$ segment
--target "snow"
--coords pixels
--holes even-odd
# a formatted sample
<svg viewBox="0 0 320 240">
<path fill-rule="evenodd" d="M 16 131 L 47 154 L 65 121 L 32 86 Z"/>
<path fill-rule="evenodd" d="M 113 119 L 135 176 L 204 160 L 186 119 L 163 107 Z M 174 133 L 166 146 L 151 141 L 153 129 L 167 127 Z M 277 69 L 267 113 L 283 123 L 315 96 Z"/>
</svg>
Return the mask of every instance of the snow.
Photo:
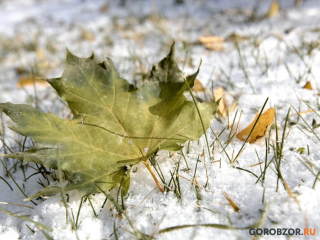
<svg viewBox="0 0 320 240">
<path fill-rule="evenodd" d="M 66 47 L 77 56 L 86 57 L 93 52 L 100 58 L 111 57 L 122 77 L 134 82 L 134 72 L 146 72 L 168 52 L 172 40 L 176 39 L 177 49 L 176 56 L 182 67 L 187 56 L 188 60 L 183 71 L 189 74 L 195 71 L 202 58 L 202 64 L 199 76 L 204 86 L 210 86 L 212 79 L 215 87 L 223 86 L 229 93 L 226 97 L 229 107 L 236 99 L 239 111 L 244 110 L 238 129 L 243 129 L 249 124 L 268 98 L 266 109 L 276 106 L 279 131 L 281 138 L 287 112 L 291 105 L 300 111 L 308 111 L 308 106 L 299 100 L 304 99 L 316 109 L 319 102 L 319 85 L 320 63 L 319 46 L 314 49 L 311 56 L 307 54 L 308 45 L 319 44 L 320 1 L 314 0 L 305 0 L 300 7 L 294 7 L 294 1 L 280 1 L 281 11 L 276 17 L 255 22 L 247 21 L 246 13 L 255 5 L 255 0 L 243 0 L 187 1 L 182 5 L 174 5 L 172 1 L 154 1 L 140 0 L 128 1 L 125 7 L 120 6 L 119 2 L 102 0 L 90 1 L 70 0 L 60 1 L 46 0 L 5 0 L 0 2 L 0 102 L 27 103 L 34 105 L 34 87 L 23 89 L 15 87 L 20 76 L 15 69 L 22 68 L 30 71 L 32 65 L 46 66 L 36 72 L 41 77 L 59 77 L 63 70 Z M 198 157 L 206 147 L 205 137 L 191 144 L 189 154 L 185 146 L 184 151 L 190 170 L 188 170 L 182 157 L 177 153 L 172 156 L 167 152 L 160 152 L 157 158 L 167 182 L 179 161 L 181 200 L 171 191 L 165 194 L 160 192 L 148 171 L 143 165 L 134 166 L 131 172 L 131 183 L 129 193 L 125 200 L 128 215 L 138 230 L 150 235 L 159 223 L 159 230 L 179 225 L 208 223 L 230 225 L 240 228 L 249 226 L 260 220 L 266 205 L 269 210 L 267 217 L 261 224 L 261 228 L 306 228 L 318 228 L 320 220 L 320 182 L 313 188 L 315 179 L 320 167 L 320 155 L 319 140 L 310 132 L 296 124 L 288 127 L 283 153 L 281 171 L 293 195 L 289 195 L 280 182 L 277 192 L 277 176 L 274 163 L 268 168 L 263 186 L 252 173 L 233 168 L 217 140 L 214 145 L 214 161 L 210 162 L 206 151 L 206 158 L 200 157 L 196 176 L 202 200 L 198 199 L 196 190 L 187 179 L 192 180 Z M 73 231 L 70 222 L 66 224 L 66 210 L 60 197 L 34 201 L 39 205 L 23 201 L 24 197 L 11 179 L 5 176 L 5 171 L 1 165 L 0 174 L 13 187 L 13 191 L 0 179 L 0 206 L 16 214 L 25 215 L 54 230 L 49 233 L 53 239 L 114 239 L 113 228 L 115 222 L 119 239 L 135 238 L 124 229 L 132 230 L 126 219 L 119 217 L 109 201 L 101 208 L 106 196 L 100 193 L 90 196 L 93 207 L 98 215 L 96 219 L 88 200 L 83 203 L 79 217 L 77 230 Z M 250 239 L 249 230 L 227 230 L 215 228 L 195 227 L 155 235 L 159 239 Z M 44 239 L 43 233 L 33 224 L 0 212 L 0 239 Z M 193 44 L 200 36 L 215 35 L 227 38 L 232 32 L 252 40 L 240 42 L 240 47 L 252 86 L 246 78 L 239 64 L 239 56 L 233 42 L 226 42 L 224 51 L 218 52 L 206 50 L 203 46 Z M 265 140 L 261 139 L 254 144 L 247 144 L 234 166 L 249 170 L 259 176 L 263 170 L 266 152 Z M 45 87 L 37 89 L 40 110 L 53 112 L 61 117 L 70 117 L 67 107 L 58 100 L 54 91 Z M 28 196 L 42 189 L 35 179 L 46 181 L 37 174 L 24 183 L 22 172 L 19 168 L 11 173 Z M 76 192 L 71 192 L 68 207 L 76 219 L 82 195 Z M 229 156 L 241 149 L 243 142 L 235 138 L 226 149 Z M 6 143 L 11 147 L 16 146 L 14 139 L 24 140 L 5 127 Z M 214 120 L 211 125 L 214 131 L 221 132 L 228 122 L 227 118 L 221 122 Z M 319 117 L 314 112 L 302 115 L 310 126 L 315 118 L 319 123 Z M 235 212 L 221 192 L 226 192 L 239 208 L 240 212 Z M 270 5 L 270 0 L 263 2 L 258 11 L 258 16 L 263 16 Z M 313 165 L 314 174 L 298 159 L 309 159 Z M 224 146 L 228 139 L 229 129 L 218 138 Z M 301 89 L 307 81 L 311 81 L 314 90 Z M 271 128 L 270 143 L 276 142 L 275 129 Z M 3 205 L 2 202 L 26 205 L 34 209 L 11 205 Z M 216 139 L 209 129 L 207 133 L 211 144 Z M 221 69 L 229 76 L 235 86 L 231 86 Z M 307 150 L 305 154 L 296 153 L 301 146 Z M 274 154 L 272 148 L 267 158 L 269 163 Z M 5 126 L 11 125 L 9 119 L 3 116 Z M 209 179 L 209 187 L 204 187 L 207 182 L 205 160 Z M 33 169 L 27 168 L 26 177 L 34 173 Z M 275 236 L 261 236 L 261 239 L 274 239 Z M 303 61 L 296 52 L 295 48 L 302 52 Z M 318 231 L 311 239 L 320 239 Z M 303 236 L 293 236 L 289 239 L 303 239 Z M 231 122 L 235 115 L 235 109 L 229 117 Z M 277 239 L 287 239 L 287 236 L 276 236 Z M 269 74 L 262 73 L 267 65 Z M 297 116 L 292 116 L 290 121 L 297 121 Z M 8 166 L 12 168 L 12 160 L 8 160 Z M 107 11 L 100 10 L 106 3 Z M 44 51 L 42 58 L 39 49 Z M 263 164 L 255 166 L 260 160 Z M 256 49 L 253 44 L 260 44 Z M 243 12 L 238 15 L 235 10 Z M 315 131 L 319 135 L 319 127 Z"/>
</svg>

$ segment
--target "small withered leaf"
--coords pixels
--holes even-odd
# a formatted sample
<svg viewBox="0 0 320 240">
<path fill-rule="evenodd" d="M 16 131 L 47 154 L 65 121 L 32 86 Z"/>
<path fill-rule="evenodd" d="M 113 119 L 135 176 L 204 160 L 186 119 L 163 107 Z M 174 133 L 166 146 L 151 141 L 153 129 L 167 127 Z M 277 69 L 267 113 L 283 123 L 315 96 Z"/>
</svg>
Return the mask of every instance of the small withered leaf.
<svg viewBox="0 0 320 240">
<path fill-rule="evenodd" d="M 248 140 L 249 143 L 253 143 L 259 139 L 265 136 L 266 133 L 273 121 L 275 115 L 274 108 L 270 108 L 262 114 L 261 115 Z M 255 118 L 248 127 L 247 127 L 238 133 L 237 136 L 238 139 L 244 141 L 249 135 L 258 117 L 258 114 L 256 114 Z"/>
<path fill-rule="evenodd" d="M 313 89 L 312 85 L 310 81 L 309 81 L 304 85 L 303 89 L 313 90 L 311 89 Z"/>
</svg>

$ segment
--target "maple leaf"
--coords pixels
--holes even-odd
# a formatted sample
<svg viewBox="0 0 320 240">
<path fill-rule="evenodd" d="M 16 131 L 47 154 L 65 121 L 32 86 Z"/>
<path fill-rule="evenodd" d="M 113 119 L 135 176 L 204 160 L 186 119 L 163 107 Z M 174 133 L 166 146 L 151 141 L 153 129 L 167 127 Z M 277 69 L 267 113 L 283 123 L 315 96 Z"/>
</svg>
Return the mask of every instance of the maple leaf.
<svg viewBox="0 0 320 240">
<path fill-rule="evenodd" d="M 40 164 L 47 168 L 58 169 L 58 164 L 67 177 L 68 183 L 64 188 L 65 192 L 77 189 L 85 194 L 89 194 L 101 191 L 96 187 L 97 182 L 100 188 L 106 191 L 119 186 L 124 177 L 122 188 L 125 194 L 128 190 L 130 183 L 130 172 L 126 175 L 127 167 L 143 162 L 151 170 L 148 159 L 159 150 L 179 151 L 185 141 L 198 139 L 203 133 L 203 128 L 194 102 L 188 101 L 183 93 L 193 86 L 199 70 L 194 74 L 185 78 L 178 66 L 174 56 L 175 48 L 173 43 L 170 53 L 158 64 L 153 67 L 148 81 L 144 82 L 140 88 L 136 88 L 121 77 L 114 67 L 112 61 L 108 59 L 98 64 L 93 55 L 88 58 L 79 58 L 67 51 L 66 67 L 61 77 L 47 80 L 58 93 L 61 98 L 66 101 L 73 114 L 73 120 L 64 120 L 51 113 L 44 113 L 28 105 L 5 103 L 0 104 L 0 109 L 10 117 L 16 124 L 10 128 L 19 134 L 33 138 L 36 146 L 28 151 L 5 155 L 8 157 Z M 205 129 L 209 127 L 218 106 L 218 102 L 214 103 L 196 103 L 201 115 Z M 42 195 L 55 194 L 60 192 L 60 186 L 48 186 L 29 198 L 29 200 Z"/>
</svg>

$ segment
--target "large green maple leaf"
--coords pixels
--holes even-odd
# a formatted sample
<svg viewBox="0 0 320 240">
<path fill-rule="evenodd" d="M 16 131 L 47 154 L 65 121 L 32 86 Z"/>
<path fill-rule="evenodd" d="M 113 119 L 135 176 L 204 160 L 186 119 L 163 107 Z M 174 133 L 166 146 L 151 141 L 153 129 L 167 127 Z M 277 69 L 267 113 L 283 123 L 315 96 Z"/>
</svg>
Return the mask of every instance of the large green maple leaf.
<svg viewBox="0 0 320 240">
<path fill-rule="evenodd" d="M 58 93 L 61 98 L 66 101 L 73 114 L 73 120 L 64 120 L 54 114 L 41 112 L 29 105 L 5 103 L 0 104 L 0 109 L 10 117 L 16 124 L 10 128 L 19 134 L 33 138 L 36 146 L 28 151 L 5 155 L 9 157 L 40 164 L 51 169 L 58 169 L 59 162 L 63 172 L 67 175 L 68 183 L 65 187 L 64 191 L 79 190 L 86 194 L 98 192 L 97 183 L 102 190 L 109 190 L 119 185 L 126 171 L 125 166 L 131 166 L 142 162 L 148 165 L 148 159 L 157 151 L 163 149 L 173 151 L 180 150 L 187 140 L 197 140 L 203 133 L 203 127 L 194 102 L 188 101 L 184 95 L 189 86 L 192 87 L 198 71 L 185 79 L 174 57 L 174 43 L 170 52 L 159 64 L 153 66 L 149 80 L 143 83 L 140 88 L 136 88 L 121 77 L 114 67 L 111 58 L 98 64 L 93 55 L 88 58 L 79 58 L 67 51 L 66 67 L 61 77 L 47 80 Z M 217 109 L 218 103 L 197 103 L 205 129 L 207 129 Z M 57 186 L 49 186 L 30 197 L 30 199 L 43 195 L 59 193 L 61 189 Z M 125 193 L 129 190 L 130 174 L 127 174 L 122 187 Z"/>
</svg>

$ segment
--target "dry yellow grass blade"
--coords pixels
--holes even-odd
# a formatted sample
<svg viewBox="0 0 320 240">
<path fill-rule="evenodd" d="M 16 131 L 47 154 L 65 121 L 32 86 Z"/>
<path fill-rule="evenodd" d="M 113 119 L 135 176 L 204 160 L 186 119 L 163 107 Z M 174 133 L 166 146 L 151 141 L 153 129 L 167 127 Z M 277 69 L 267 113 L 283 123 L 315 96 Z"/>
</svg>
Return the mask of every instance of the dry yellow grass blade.
<svg viewBox="0 0 320 240">
<path fill-rule="evenodd" d="M 226 199 L 229 203 L 231 207 L 232 207 L 235 212 L 238 212 L 240 210 L 238 206 L 236 204 L 229 196 L 226 192 L 222 191 L 222 193 Z"/>
<path fill-rule="evenodd" d="M 301 206 L 299 201 L 297 197 L 299 195 L 295 193 L 292 193 L 291 189 L 290 189 L 288 184 L 286 180 L 284 179 L 285 188 L 287 191 L 289 195 L 293 200 L 294 198 L 294 200 L 298 205 L 301 212 Z"/>
<path fill-rule="evenodd" d="M 200 35 L 199 40 L 206 48 L 206 49 L 216 51 L 223 51 L 224 49 L 224 39 L 223 37 L 215 36 L 209 36 L 207 37 L 201 36 Z"/>
<path fill-rule="evenodd" d="M 224 91 L 222 87 L 218 87 L 220 88 L 214 90 L 214 95 L 215 101 L 219 100 L 221 98 L 222 98 L 221 100 L 219 103 L 218 112 L 221 117 L 225 118 L 227 115 L 227 105 L 224 98 L 221 97 L 225 96 L 224 95 Z"/>
<path fill-rule="evenodd" d="M 46 81 L 36 77 L 28 76 L 22 76 L 19 80 L 17 84 L 16 83 L 17 87 L 23 88 L 21 87 L 33 86 L 33 84 L 37 84 L 35 85 L 40 86 L 46 87 L 51 86 Z"/>
<path fill-rule="evenodd" d="M 248 140 L 249 143 L 253 143 L 264 136 L 271 125 L 273 121 L 275 115 L 274 108 L 270 108 L 262 114 L 261 115 Z M 258 116 L 257 112 L 255 118 L 250 125 L 237 134 L 237 138 L 243 141 L 247 138 L 255 123 L 258 117 Z"/>
<path fill-rule="evenodd" d="M 279 8 L 279 3 L 277 1 L 273 1 L 271 4 L 271 5 L 268 12 L 266 13 L 265 17 L 268 18 L 274 17 L 274 16 L 278 14 L 280 7 Z"/>
<path fill-rule="evenodd" d="M 303 111 L 296 113 L 290 114 L 290 116 L 295 116 L 301 114 L 313 113 L 315 111 L 311 110 L 307 110 L 309 111 Z"/>
<path fill-rule="evenodd" d="M 310 81 L 308 81 L 304 86 L 303 88 L 305 89 L 312 90 L 313 89 L 312 85 Z"/>
</svg>

